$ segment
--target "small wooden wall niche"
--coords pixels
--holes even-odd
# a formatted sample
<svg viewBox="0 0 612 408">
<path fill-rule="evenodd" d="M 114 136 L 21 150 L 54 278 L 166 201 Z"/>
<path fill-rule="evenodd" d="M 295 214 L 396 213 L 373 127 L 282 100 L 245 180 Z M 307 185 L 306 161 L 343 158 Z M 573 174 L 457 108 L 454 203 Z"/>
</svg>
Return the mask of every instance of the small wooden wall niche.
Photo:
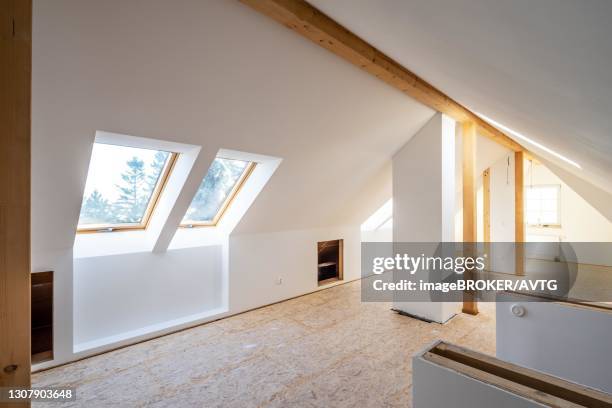
<svg viewBox="0 0 612 408">
<path fill-rule="evenodd" d="M 31 278 L 31 351 L 32 355 L 31 360 L 33 365 L 34 364 L 53 359 L 53 271 L 43 272 L 32 273 Z"/>
<path fill-rule="evenodd" d="M 319 286 L 343 279 L 343 239 L 327 241 L 318 242 L 317 248 L 318 252 L 318 282 Z"/>
</svg>

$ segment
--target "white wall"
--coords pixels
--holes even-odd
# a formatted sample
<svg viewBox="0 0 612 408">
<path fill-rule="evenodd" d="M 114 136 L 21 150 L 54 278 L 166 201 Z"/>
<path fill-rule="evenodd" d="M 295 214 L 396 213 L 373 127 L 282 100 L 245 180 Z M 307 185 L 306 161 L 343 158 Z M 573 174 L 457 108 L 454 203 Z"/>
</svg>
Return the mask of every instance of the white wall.
<svg viewBox="0 0 612 408">
<path fill-rule="evenodd" d="M 54 301 L 53 318 L 54 359 L 61 361 L 67 361 L 73 354 L 73 337 L 74 333 L 73 322 L 73 276 L 72 272 L 73 262 L 73 253 L 72 248 L 65 250 L 49 250 L 32 253 L 32 271 L 54 271 L 54 288 L 53 297 Z M 43 362 L 42 366 L 48 365 Z"/>
<path fill-rule="evenodd" d="M 588 181 L 575 175 L 556 165 L 549 161 L 539 158 L 540 161 L 552 172 L 584 199 L 607 219 L 612 222 L 612 208 L 609 204 L 612 200 L 612 193 L 604 190 Z"/>
<path fill-rule="evenodd" d="M 500 229 L 503 224 L 510 221 L 507 214 L 514 215 L 513 210 L 507 196 L 511 194 L 513 199 L 514 195 L 513 186 L 511 191 L 507 191 L 506 178 L 505 180 L 506 157 L 513 156 L 511 151 L 497 143 L 478 134 L 476 146 L 477 204 L 477 241 L 483 241 L 484 239 L 482 174 L 487 168 L 497 173 L 497 179 L 490 178 L 490 184 L 494 186 L 489 193 L 496 198 L 491 198 L 491 205 L 495 204 L 497 211 L 497 219 L 499 223 L 490 227 L 497 230 L 498 240 L 513 241 L 514 233 L 513 228 L 511 239 L 506 232 Z M 463 197 L 462 144 L 462 127 L 457 125 L 456 134 L 456 152 L 455 156 L 456 192 L 455 235 L 455 241 L 463 241 L 463 214 L 462 201 Z"/>
<path fill-rule="evenodd" d="M 514 154 L 509 152 L 490 166 L 490 234 L 491 242 L 515 242 L 515 215 Z M 515 269 L 515 255 L 512 246 L 509 245 L 499 246 L 492 245 L 490 249 L 490 268 L 495 271 L 502 272 L 513 272 Z M 479 214 L 480 219 L 482 222 L 482 214 Z"/>
<path fill-rule="evenodd" d="M 526 160 L 524 180 L 526 189 L 530 184 L 536 185 L 541 184 L 545 185 L 554 184 L 561 186 L 561 228 L 526 226 L 526 241 L 538 242 L 543 241 L 588 242 L 612 242 L 612 222 L 554 173 L 542 164 L 533 164 Z M 509 152 L 490 165 L 490 200 L 491 242 L 514 242 L 514 156 L 513 152 Z M 612 256 L 608 253 L 600 251 L 601 245 L 590 250 L 587 245 L 575 246 L 579 262 L 600 265 L 612 265 Z M 500 260 L 500 264 L 509 266 L 514 263 L 512 254 L 494 254 L 495 258 Z M 479 236 L 482 235 L 482 203 L 478 205 L 478 222 Z M 481 174 L 478 180 L 479 194 L 481 200 L 482 179 Z M 458 216 L 457 223 L 461 222 Z"/>
<path fill-rule="evenodd" d="M 366 219 L 360 226 L 361 232 L 361 242 L 393 242 L 393 200 L 390 198 Z M 389 179 L 391 179 L 391 174 L 389 174 Z"/>
<path fill-rule="evenodd" d="M 612 365 L 612 312 L 608 310 L 600 310 L 557 302 L 526 302 L 524 297 L 501 293 L 496 309 L 496 353 L 499 358 L 521 365 L 548 373 L 565 379 L 608 392 L 612 392 L 612 377 L 609 372 Z M 513 304 L 524 307 L 525 315 L 520 317 L 515 316 L 510 309 Z"/>
<path fill-rule="evenodd" d="M 463 176 L 462 167 L 463 163 L 462 150 L 463 146 L 462 133 L 462 126 L 456 126 L 455 135 L 455 205 L 454 228 L 454 241 L 459 242 L 463 242 Z"/>
<path fill-rule="evenodd" d="M 214 309 L 222 309 L 222 245 L 217 246 L 172 250 L 162 254 L 142 253 L 74 259 L 74 336 L 75 348 L 79 349 L 86 348 L 83 343 L 99 341 L 103 343 L 105 338 L 167 322 L 187 316 L 201 314 Z"/>
<path fill-rule="evenodd" d="M 231 236 L 228 243 L 201 247 L 169 250 L 163 254 L 141 253 L 74 259 L 74 353 L 85 356 L 89 352 L 103 350 L 112 345 L 128 343 L 130 339 L 163 333 L 180 325 L 198 323 L 237 313 L 320 289 L 317 280 L 317 242 L 344 238 L 344 282 L 360 278 L 360 239 L 359 226 L 254 234 L 242 234 Z M 225 295 L 229 283 L 229 298 Z"/>
<path fill-rule="evenodd" d="M 377 230 L 371 231 L 361 231 L 361 242 L 393 242 L 393 227 L 390 228 L 382 228 Z"/>
<path fill-rule="evenodd" d="M 514 199 L 514 192 L 515 188 L 514 181 L 514 154 L 509 154 L 493 164 L 490 168 L 490 202 L 491 242 L 512 242 L 515 240 Z"/>
<path fill-rule="evenodd" d="M 496 198 L 490 198 L 490 203 L 495 204 L 497 219 L 497 223 L 490 228 L 496 229 L 496 234 L 499 238 L 512 241 L 514 234 L 514 229 L 511 230 L 512 238 L 509 238 L 507 232 L 499 229 L 506 223 L 510 221 L 509 216 L 514 214 L 514 210 L 512 206 L 512 201 L 507 202 L 508 196 L 511 195 L 513 200 L 514 194 L 513 185 L 508 185 L 505 178 L 506 166 L 506 157 L 512 157 L 510 170 L 513 171 L 513 152 L 499 144 L 479 134 L 477 138 L 476 155 L 477 195 L 477 241 L 482 242 L 484 239 L 484 218 L 483 173 L 487 168 L 496 173 L 496 178 L 489 178 L 490 188 L 490 194 Z"/>
<path fill-rule="evenodd" d="M 393 156 L 393 218 L 394 242 L 450 242 L 454 236 L 452 232 L 455 207 L 455 146 L 454 121 L 451 133 L 443 134 L 443 121 L 451 121 L 442 114 L 436 114 L 406 145 Z"/>
<path fill-rule="evenodd" d="M 545 165 L 539 164 L 527 165 L 525 178 L 526 188 L 530 185 L 560 185 L 560 212 L 561 228 L 527 226 L 527 241 L 543 241 L 552 236 L 555 241 L 574 242 L 612 242 L 612 223 L 588 202 L 552 172 Z M 588 245 L 580 245 L 575 247 L 578 262 L 583 263 L 601 265 L 612 265 L 612 255 L 595 250 L 589 251 Z"/>
<path fill-rule="evenodd" d="M 250 309 L 264 304 L 268 304 L 314 291 L 319 289 L 317 277 L 317 242 L 340 239 L 344 239 L 344 281 L 359 279 L 361 275 L 360 265 L 361 243 L 359 225 L 350 227 L 338 227 L 271 233 L 245 234 L 233 235 L 230 239 L 230 311 L 237 312 Z"/>
<path fill-rule="evenodd" d="M 375 182 L 394 154 L 434 113 L 375 78 L 240 3 L 186 0 L 179 7 L 166 0 L 85 2 L 80 0 L 35 0 L 33 11 L 32 133 L 32 260 L 33 270 L 55 270 L 55 365 L 89 354 L 75 345 L 106 343 L 88 353 L 149 337 L 159 332 L 201 322 L 203 308 L 216 313 L 219 302 L 199 293 L 198 289 L 226 285 L 221 297 L 229 309 L 216 317 L 237 311 L 226 300 L 244 298 L 239 285 L 235 291 L 228 283 L 254 278 L 248 259 L 274 259 L 278 253 L 294 253 L 291 244 L 307 245 L 303 231 L 347 227 L 356 231 L 350 242 L 359 242 L 359 224 L 382 203 L 386 187 Z M 164 233 L 151 252 L 95 257 L 96 251 L 79 252 L 73 268 L 75 233 L 92 145 L 98 130 L 193 146 L 200 151 L 176 196 L 177 200 L 163 225 Z M 188 254 L 203 265 L 184 264 L 174 257 L 185 253 L 166 249 L 175 235 L 174 244 L 183 247 L 185 231 L 174 235 L 181 217 L 179 207 L 186 206 L 214 156 L 221 148 L 281 158 L 282 163 L 233 231 L 243 237 L 237 240 L 238 250 L 222 243 L 220 262 L 205 237 Z M 304 271 L 293 271 L 288 261 L 282 264 L 289 284 L 272 295 L 255 291 L 235 307 L 260 306 L 272 299 L 308 292 L 313 288 Z M 251 235 L 265 232 L 285 234 L 276 246 L 239 245 Z M 142 293 L 139 278 L 145 277 L 148 267 L 152 274 L 146 292 Z M 158 294 L 162 300 L 159 305 L 150 305 Z M 295 255 L 306 262 L 311 255 Z M 99 309 L 111 301 L 108 312 Z M 316 241 L 319 233 L 306 234 Z M 222 265 L 215 272 L 210 265 Z M 317 242 L 309 242 L 307 252 Z"/>
<path fill-rule="evenodd" d="M 456 194 L 455 183 L 455 122 L 444 115 L 438 113 L 399 151 L 393 156 L 393 242 L 450 242 L 454 241 L 455 203 Z M 438 322 L 445 322 L 457 312 L 457 306 L 450 303 L 421 301 L 417 302 L 394 302 L 394 307 L 407 313 Z"/>
</svg>

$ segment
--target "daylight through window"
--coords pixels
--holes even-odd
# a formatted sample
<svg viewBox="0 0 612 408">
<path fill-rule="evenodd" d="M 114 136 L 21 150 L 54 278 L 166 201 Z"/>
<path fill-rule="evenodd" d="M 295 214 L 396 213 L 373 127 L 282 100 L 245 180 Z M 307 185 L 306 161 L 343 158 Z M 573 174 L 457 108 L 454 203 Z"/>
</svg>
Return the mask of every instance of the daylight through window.
<svg viewBox="0 0 612 408">
<path fill-rule="evenodd" d="M 145 228 L 172 165 L 177 155 L 170 152 L 106 144 L 94 143 L 78 225 L 78 231 L 110 231 L 124 229 L 134 229 Z"/>
<path fill-rule="evenodd" d="M 552 225 L 556 226 L 561 224 L 560 217 L 560 185 L 537 185 L 526 187 L 525 209 L 528 225 L 545 226 Z"/>
<path fill-rule="evenodd" d="M 255 163 L 240 160 L 221 158 L 216 158 L 209 169 L 188 209 L 186 214 L 181 223 L 182 226 L 207 226 L 216 225 L 225 210 L 229 205 L 240 188 L 254 167 Z"/>
</svg>

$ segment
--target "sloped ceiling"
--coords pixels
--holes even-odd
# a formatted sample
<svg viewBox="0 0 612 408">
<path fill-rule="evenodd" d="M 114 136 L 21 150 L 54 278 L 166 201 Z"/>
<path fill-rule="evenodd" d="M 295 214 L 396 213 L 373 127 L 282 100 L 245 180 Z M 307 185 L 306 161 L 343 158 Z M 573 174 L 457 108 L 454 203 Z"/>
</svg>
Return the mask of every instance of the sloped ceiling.
<svg viewBox="0 0 612 408">
<path fill-rule="evenodd" d="M 96 130 L 198 145 L 210 153 L 223 148 L 279 157 L 284 160 L 237 228 L 242 233 L 322 227 L 341 222 L 337 212 L 351 212 L 365 201 L 353 199 L 356 193 L 385 167 L 392 155 L 432 116 L 434 112 L 237 1 L 183 0 L 179 6 L 168 0 L 128 1 L 38 0 L 34 2 L 33 46 L 32 185 L 32 232 L 34 253 L 72 247 L 91 149 Z"/>
<path fill-rule="evenodd" d="M 577 177 L 556 165 L 546 160 L 541 160 L 545 166 L 578 194 L 582 197 L 594 208 L 602 215 L 612 223 L 612 194 L 609 193 L 592 185 Z"/>
<path fill-rule="evenodd" d="M 476 163 L 476 174 L 481 175 L 483 171 L 490 167 L 509 154 L 513 154 L 513 152 L 497 143 L 485 137 L 479 136 L 477 139 L 477 145 L 476 152 L 477 150 Z"/>
<path fill-rule="evenodd" d="M 481 113 L 577 162 L 583 167 L 579 170 L 540 150 L 527 144 L 533 151 L 575 175 L 612 192 L 612 68 L 612 2 L 608 0 L 575 1 L 571 0 L 514 0 L 510 1 L 472 0 L 309 0 L 313 5 L 397 61 L 472 110 Z"/>
</svg>

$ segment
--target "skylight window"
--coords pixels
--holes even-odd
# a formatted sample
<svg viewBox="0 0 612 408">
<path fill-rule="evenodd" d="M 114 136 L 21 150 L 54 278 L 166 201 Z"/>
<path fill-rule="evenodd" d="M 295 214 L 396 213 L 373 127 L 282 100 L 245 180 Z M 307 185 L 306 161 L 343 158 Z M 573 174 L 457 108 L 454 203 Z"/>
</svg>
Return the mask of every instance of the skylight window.
<svg viewBox="0 0 612 408">
<path fill-rule="evenodd" d="M 180 225 L 186 227 L 201 226 L 212 226 L 216 225 L 255 166 L 255 163 L 246 161 L 217 157 L 213 162 L 202 182 L 199 187 L 196 194 L 189 207 L 186 214 Z"/>
<path fill-rule="evenodd" d="M 94 143 L 78 225 L 78 232 L 98 232 L 113 231 L 125 229 L 145 229 L 177 155 L 171 152 L 99 143 Z"/>
</svg>

